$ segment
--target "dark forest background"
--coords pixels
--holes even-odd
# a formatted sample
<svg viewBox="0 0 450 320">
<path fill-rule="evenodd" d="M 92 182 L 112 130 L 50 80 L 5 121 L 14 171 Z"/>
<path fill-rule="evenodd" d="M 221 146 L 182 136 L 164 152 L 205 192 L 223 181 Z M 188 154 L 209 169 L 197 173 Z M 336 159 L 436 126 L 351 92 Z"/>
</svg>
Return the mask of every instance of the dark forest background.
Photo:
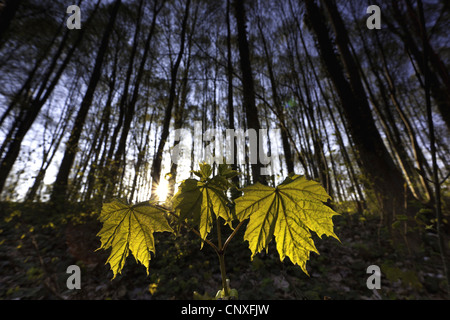
<svg viewBox="0 0 450 320">
<path fill-rule="evenodd" d="M 187 237 L 174 254 L 162 245 L 162 260 L 167 259 L 166 272 L 156 269 L 147 279 L 141 268 L 110 284 L 97 252 L 95 215 L 103 203 L 117 197 L 132 202 L 172 197 L 181 181 L 191 176 L 190 170 L 196 169 L 203 150 L 191 146 L 187 160 L 174 165 L 170 153 L 179 143 L 174 137 L 175 128 L 194 132 L 194 123 L 201 121 L 203 133 L 212 128 L 224 136 L 227 129 L 280 129 L 277 135 L 259 136 L 262 150 L 271 157 L 268 175 L 260 175 L 264 164 L 235 161 L 234 168 L 241 172 L 238 183 L 241 187 L 258 181 L 274 186 L 292 172 L 320 182 L 333 199 L 330 205 L 342 215 L 335 220 L 341 244 L 329 241 L 318 259 L 312 258 L 313 277 L 307 278 L 269 254 L 250 262 L 247 256 L 236 258 L 237 267 L 233 270 L 243 297 L 252 298 L 251 287 L 268 285 L 273 291 L 261 289 L 253 297 L 278 298 L 445 298 L 448 287 L 450 216 L 449 166 L 450 152 L 450 53 L 449 48 L 450 2 L 442 0 L 361 1 L 351 0 L 256 0 L 150 0 L 72 1 L 0 0 L 0 233 L 2 298 L 106 298 L 192 298 L 192 288 L 203 294 L 217 274 L 179 254 L 195 241 Z M 81 263 L 92 274 L 101 274 L 85 286 L 92 286 L 90 294 L 64 291 L 64 264 Z M 365 268 L 372 264 L 382 265 L 384 293 L 365 289 Z M 81 29 L 68 29 L 66 8 L 74 3 L 81 8 Z M 366 8 L 374 3 L 381 8 L 381 29 L 368 29 Z M 172 281 L 176 263 L 191 269 L 182 280 Z M 199 277 L 190 274 L 193 269 L 202 270 Z M 345 279 L 355 282 L 342 288 Z M 28 275 L 20 281 L 15 273 Z M 140 286 L 132 281 L 140 275 Z"/>
</svg>

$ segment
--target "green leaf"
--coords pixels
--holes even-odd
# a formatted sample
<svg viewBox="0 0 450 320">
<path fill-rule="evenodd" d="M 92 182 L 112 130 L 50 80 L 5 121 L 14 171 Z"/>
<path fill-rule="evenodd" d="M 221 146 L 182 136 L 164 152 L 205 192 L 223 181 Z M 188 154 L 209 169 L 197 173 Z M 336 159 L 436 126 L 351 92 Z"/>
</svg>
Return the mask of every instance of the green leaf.
<svg viewBox="0 0 450 320">
<path fill-rule="evenodd" d="M 275 236 L 277 250 L 282 262 L 287 255 L 294 264 L 298 264 L 307 275 L 306 264 L 311 251 L 318 253 L 311 236 L 312 230 L 320 237 L 324 235 L 331 236 L 339 240 L 333 231 L 333 225 L 332 216 L 338 214 L 324 204 L 330 197 L 321 185 L 316 182 L 308 180 L 301 176 L 291 175 L 281 184 L 275 188 L 258 183 L 243 189 L 244 195 L 236 200 L 236 215 L 240 221 L 250 219 L 243 239 L 249 242 L 249 247 L 252 252 L 252 258 L 263 249 L 267 249 L 272 237 Z"/>
<path fill-rule="evenodd" d="M 151 252 L 155 253 L 155 243 L 153 235 L 154 232 L 173 232 L 166 218 L 164 209 L 150 204 L 131 206 L 124 203 L 118 200 L 104 204 L 99 219 L 104 225 L 97 235 L 101 241 L 101 246 L 98 250 L 111 248 L 111 252 L 106 263 L 109 263 L 113 274 L 113 280 L 120 273 L 124 266 L 127 257 L 131 251 L 137 261 L 143 264 L 146 268 L 148 273 L 151 256 Z"/>
<path fill-rule="evenodd" d="M 223 181 L 217 176 L 207 181 L 200 181 L 193 179 L 187 179 L 181 184 L 177 193 L 173 199 L 173 208 L 181 220 L 192 219 L 195 226 L 197 226 L 202 240 L 205 240 L 211 229 L 214 218 L 221 217 L 229 224 L 233 219 L 229 206 L 229 202 L 225 194 L 227 189 Z"/>
<path fill-rule="evenodd" d="M 189 219 L 194 219 L 194 223 L 198 224 L 198 221 L 195 221 L 194 217 L 198 220 L 201 209 L 202 201 L 202 194 L 198 186 L 199 181 L 195 179 L 186 179 L 179 186 L 177 194 L 173 197 L 173 201 L 172 205 L 175 211 L 178 215 L 182 221 Z"/>
<path fill-rule="evenodd" d="M 238 175 L 238 173 L 237 171 L 232 169 L 230 165 L 226 164 L 219 164 L 218 169 L 219 175 L 224 177 L 227 179 L 231 179 Z"/>
<path fill-rule="evenodd" d="M 213 171 L 211 165 L 210 165 L 206 163 L 200 163 L 199 165 L 199 169 L 201 170 L 195 171 L 190 171 L 193 173 L 201 179 L 201 181 L 205 181 L 209 178 Z"/>
<path fill-rule="evenodd" d="M 225 194 L 224 190 L 220 185 L 216 184 L 214 180 L 211 180 L 210 182 L 202 184 L 203 183 L 199 183 L 199 188 L 203 195 L 202 210 L 209 216 L 215 215 L 216 217 L 220 217 L 224 219 L 226 223 L 230 223 L 233 219 L 230 213 L 228 205 L 229 202 Z"/>
</svg>

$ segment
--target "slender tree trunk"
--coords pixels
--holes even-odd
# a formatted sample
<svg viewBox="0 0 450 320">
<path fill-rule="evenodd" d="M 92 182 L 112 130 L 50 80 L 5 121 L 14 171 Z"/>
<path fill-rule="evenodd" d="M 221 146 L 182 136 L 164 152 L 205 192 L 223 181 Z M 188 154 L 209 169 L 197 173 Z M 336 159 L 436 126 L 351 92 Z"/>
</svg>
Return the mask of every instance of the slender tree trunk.
<svg viewBox="0 0 450 320">
<path fill-rule="evenodd" d="M 254 87 L 253 77 L 250 56 L 249 43 L 248 45 L 246 26 L 246 16 L 244 0 L 234 0 L 234 11 L 237 24 L 238 38 L 238 44 L 240 59 L 240 64 L 242 76 L 243 96 L 243 108 L 246 116 L 247 124 L 247 128 L 255 130 L 258 136 L 261 128 L 258 116 L 258 110 L 256 107 Z M 257 159 L 256 163 L 251 164 L 253 183 L 260 182 L 264 183 L 264 178 L 261 174 L 262 165 Z M 258 140 L 253 142 L 257 144 L 257 154 L 255 158 L 259 157 L 259 138 L 256 139 Z"/>
<path fill-rule="evenodd" d="M 302 77 L 303 91 L 305 94 L 306 99 L 306 103 L 303 103 L 304 107 L 304 112 L 305 118 L 308 122 L 308 126 L 310 130 L 313 147 L 313 159 L 311 165 L 314 168 L 315 178 L 318 179 L 321 184 L 327 188 L 329 185 L 327 179 L 327 167 L 323 156 L 323 145 L 321 140 L 318 135 L 318 133 L 314 111 L 313 103 L 310 92 L 306 76 L 306 70 L 303 66 L 298 50 L 296 54 L 297 59 L 300 73 Z"/>
<path fill-rule="evenodd" d="M 139 90 L 144 72 L 144 68 L 147 62 L 150 49 L 150 45 L 153 37 L 158 14 L 162 8 L 162 4 L 158 6 L 158 2 L 156 0 L 153 7 L 153 15 L 149 33 L 148 33 L 144 47 L 144 51 L 137 73 L 132 96 L 130 101 L 128 102 L 127 88 L 125 89 L 123 101 L 123 107 L 125 111 L 122 132 L 117 147 L 111 167 L 109 187 L 105 197 L 109 198 L 113 195 L 121 167 L 124 167 L 124 157 L 127 139 L 129 134 L 133 117 L 135 113 L 136 105 L 139 95 Z M 140 21 L 137 21 L 132 53 L 127 78 L 126 88 L 128 87 L 133 69 L 133 62 L 137 50 L 138 38 L 140 27 Z M 143 1 L 141 0 L 138 12 L 139 16 L 141 16 L 141 12 Z"/>
<path fill-rule="evenodd" d="M 170 77 L 171 75 L 171 81 L 169 93 L 168 103 L 165 110 L 163 125 L 158 147 L 154 157 L 151 172 L 152 182 L 151 199 L 157 200 L 157 197 L 156 191 L 160 181 L 163 151 L 169 135 L 170 124 L 172 117 L 172 110 L 175 102 L 176 94 L 177 77 L 178 71 L 185 48 L 185 37 L 187 30 L 187 21 L 189 16 L 190 4 L 190 0 L 187 0 L 181 27 L 180 44 L 180 48 L 175 62 L 171 68 Z"/>
<path fill-rule="evenodd" d="M 108 24 L 104 32 L 96 59 L 93 71 L 85 94 L 76 118 L 68 141 L 66 145 L 66 149 L 53 187 L 51 198 L 52 203 L 57 205 L 62 203 L 67 196 L 68 182 L 69 175 L 78 149 L 78 144 L 88 111 L 91 105 L 97 85 L 100 79 L 104 59 L 109 43 L 110 36 L 112 33 L 116 18 L 121 4 L 121 0 L 116 0 L 113 7 Z"/>
<path fill-rule="evenodd" d="M 411 148 L 413 152 L 414 160 L 417 169 L 421 172 L 425 172 L 425 166 L 427 166 L 423 153 L 418 144 L 416 137 L 416 133 L 413 129 L 411 122 L 402 109 L 399 102 L 397 98 L 397 93 L 395 84 L 387 65 L 386 56 L 383 49 L 381 44 L 377 35 L 376 34 L 376 39 L 380 50 L 386 82 L 388 83 L 390 93 L 389 97 L 390 96 L 392 103 L 400 117 L 400 118 L 403 123 L 410 141 Z M 432 200 L 432 193 L 430 187 L 427 182 L 422 175 L 419 175 L 418 178 L 423 189 L 423 196 L 418 198 L 420 199 L 428 201 Z"/>
<path fill-rule="evenodd" d="M 411 0 L 404 0 L 406 3 L 407 11 L 413 22 L 412 26 L 417 35 L 422 42 L 423 52 L 427 51 L 427 59 L 423 59 L 428 61 L 436 73 L 440 77 L 442 85 L 446 89 L 447 93 L 450 93 L 450 74 L 445 64 L 442 60 L 440 56 L 437 54 L 432 46 L 428 37 L 423 38 L 422 36 L 421 23 L 419 15 L 413 7 Z"/>
<path fill-rule="evenodd" d="M 191 53 L 192 43 L 193 36 L 195 32 L 195 28 L 197 21 L 198 9 L 198 5 L 194 12 L 192 24 L 192 30 L 191 30 L 188 38 L 187 55 L 185 61 L 185 65 L 180 85 L 178 98 L 175 104 L 174 117 L 174 130 L 178 130 L 182 128 L 183 124 L 185 121 L 185 113 L 188 91 L 189 91 L 188 80 L 191 65 L 192 57 Z M 178 163 L 172 162 L 170 169 L 170 177 L 168 183 L 168 188 L 167 199 L 171 199 L 174 194 L 175 189 L 175 185 L 177 177 Z M 180 139 L 174 142 L 174 148 L 181 142 L 182 136 Z"/>
<path fill-rule="evenodd" d="M 188 93 L 187 87 L 189 68 L 190 63 L 188 60 L 187 64 L 182 81 L 178 102 L 176 102 L 174 113 L 174 130 L 181 130 L 184 120 L 184 112 L 186 101 L 187 91 Z M 170 170 L 170 176 L 169 181 L 167 198 L 170 199 L 174 195 L 176 179 L 177 175 L 178 163 L 172 162 Z M 182 137 L 180 137 L 180 140 L 174 142 L 174 148 L 180 144 Z M 187 59 L 190 60 L 190 57 Z"/>
<path fill-rule="evenodd" d="M 389 95 L 385 86 L 385 82 L 382 78 L 381 72 L 379 70 L 377 61 L 375 61 L 375 57 L 368 47 L 365 35 L 361 30 L 358 30 L 359 37 L 360 39 L 369 64 L 369 68 L 375 77 L 381 101 L 376 97 L 372 89 L 368 78 L 362 69 L 361 63 L 357 59 L 353 46 L 350 44 L 351 49 L 357 63 L 360 72 L 361 78 L 369 95 L 369 99 L 378 117 L 379 121 L 383 128 L 391 150 L 401 170 L 411 192 L 415 198 L 420 200 L 423 194 L 419 187 L 415 181 L 418 175 L 415 171 L 412 165 L 396 121 L 394 119 L 388 99 Z M 384 52 L 378 39 L 378 33 L 374 33 L 382 58 L 385 69 L 387 66 L 384 57 Z M 356 22 L 355 10 L 352 6 L 353 17 Z"/>
<path fill-rule="evenodd" d="M 432 178 L 434 190 L 436 222 L 436 227 L 441 258 L 443 267 L 444 275 L 446 277 L 448 298 L 450 298 L 450 270 L 448 267 L 448 256 L 443 233 L 441 199 L 441 183 L 439 179 L 437 168 L 438 168 L 436 154 L 435 136 L 434 129 L 434 125 L 432 115 L 430 89 L 430 70 L 428 69 L 429 43 L 428 37 L 425 25 L 425 20 L 422 1 L 418 0 L 418 8 L 420 20 L 420 29 L 424 54 L 423 54 L 424 76 L 425 93 L 427 117 L 428 126 L 430 137 L 430 151 L 432 159 L 432 168 L 433 176 Z"/>
<path fill-rule="evenodd" d="M 357 201 L 357 208 L 361 213 L 365 207 L 365 202 L 362 191 L 357 180 L 355 172 L 344 144 L 343 139 L 331 107 L 329 99 L 323 88 L 316 71 L 315 66 L 312 60 L 305 42 L 298 19 L 294 16 L 295 23 L 307 61 L 314 77 L 317 86 L 324 100 L 328 112 L 334 126 L 336 135 L 341 152 L 351 180 L 358 195 Z M 330 151 L 330 159 L 335 180 L 336 190 L 337 194 L 339 194 L 339 184 L 340 180 L 336 176 L 337 172 L 330 147 L 328 147 Z M 327 172 L 327 185 L 331 185 L 329 170 Z M 319 110 L 319 115 L 325 127 L 325 124 L 322 117 L 320 107 Z M 292 4 L 289 0 L 290 7 L 292 12 Z M 316 90 L 316 100 L 319 101 Z M 325 157 L 322 148 L 322 154 L 325 159 Z M 326 135 L 327 139 L 328 142 L 328 135 Z M 325 164 L 326 160 L 324 160 Z"/>
<path fill-rule="evenodd" d="M 74 81 L 74 82 L 69 92 L 71 92 L 67 98 L 64 104 L 66 110 L 62 114 L 60 119 L 56 127 L 47 150 L 45 150 L 45 138 L 43 143 L 43 151 L 42 162 L 39 170 L 34 180 L 33 185 L 29 189 L 26 196 L 25 201 L 34 201 L 37 195 L 38 191 L 41 186 L 47 171 L 52 161 L 58 150 L 60 144 L 63 138 L 67 128 L 69 124 L 69 120 L 73 113 L 74 108 L 70 105 L 69 101 L 73 98 L 73 93 L 78 85 L 78 81 Z M 47 125 L 46 123 L 44 131 L 44 137 L 45 137 L 45 133 Z M 77 74 L 76 79 L 81 79 Z"/>
<path fill-rule="evenodd" d="M 4 157 L 0 160 L 0 194 L 5 185 L 8 176 L 19 154 L 22 142 L 27 133 L 36 119 L 42 108 L 49 98 L 60 79 L 63 72 L 67 66 L 79 44 L 81 43 L 85 29 L 81 29 L 74 43 L 67 53 L 62 63 L 51 80 L 50 79 L 58 60 L 61 55 L 66 43 L 68 35 L 67 31 L 63 38 L 59 47 L 52 60 L 42 81 L 37 93 L 34 98 L 30 100 L 26 100 L 26 104 L 22 106 L 19 117 L 16 120 L 11 133 L 2 145 L 0 155 Z M 100 2 L 99 0 L 94 10 L 88 19 L 87 24 L 91 21 L 95 14 Z"/>
<path fill-rule="evenodd" d="M 230 10 L 230 0 L 227 0 L 226 7 L 226 16 L 227 36 L 226 40 L 227 48 L 227 64 L 226 68 L 227 78 L 227 108 L 228 124 L 228 128 L 234 130 L 235 128 L 235 114 L 233 100 L 233 75 L 234 71 L 232 59 L 231 33 Z M 238 170 L 237 153 L 237 147 L 235 139 L 233 139 L 233 162 L 230 167 L 234 170 Z M 236 189 L 237 188 L 232 188 L 231 192 L 232 198 L 236 198 L 240 196 L 241 192 Z M 232 180 L 235 186 L 239 186 L 239 178 L 237 174 Z"/>
<path fill-rule="evenodd" d="M 104 109 L 102 113 L 101 122 L 102 130 L 98 144 L 98 150 L 89 170 L 87 181 L 87 189 L 85 195 L 85 202 L 89 201 L 97 186 L 98 190 L 104 190 L 104 186 L 105 180 L 102 174 L 96 182 L 96 177 L 99 171 L 101 172 L 106 159 L 108 135 L 110 131 L 110 123 L 112 103 L 114 95 L 114 91 L 117 78 L 117 71 L 118 51 L 117 49 L 114 57 L 114 61 L 112 73 L 110 79 L 108 94 Z M 100 150 L 103 145 L 103 151 L 100 156 Z"/>
<path fill-rule="evenodd" d="M 450 130 L 450 92 L 448 87 L 449 83 L 447 80 L 448 78 L 448 71 L 443 71 L 442 65 L 438 56 L 434 55 L 436 58 L 430 61 L 434 61 L 433 66 L 437 69 L 436 73 L 431 71 L 428 76 L 428 80 L 430 83 L 430 91 L 435 101 L 440 114 L 448 129 Z M 385 20 L 391 30 L 398 34 L 416 63 L 421 74 L 424 75 L 425 71 L 428 66 L 424 65 L 425 61 L 423 58 L 424 52 L 420 50 L 413 37 L 411 31 L 408 27 L 409 24 L 399 9 L 399 1 L 393 0 L 391 2 L 391 7 L 395 18 L 398 22 L 400 28 L 396 28 L 389 20 Z M 425 43 L 428 52 L 433 53 L 430 49 L 429 41 L 426 39 L 427 43 Z M 442 85 L 438 78 L 438 74 L 440 74 L 446 85 Z M 430 59 L 426 59 L 426 63 L 428 63 Z M 412 12 L 410 8 L 408 12 Z M 414 14 L 412 14 L 414 19 Z"/>
<path fill-rule="evenodd" d="M 270 56 L 267 44 L 261 25 L 260 19 L 258 17 L 258 27 L 263 44 L 263 47 L 269 75 L 269 79 L 271 84 L 272 96 L 274 105 L 281 123 L 281 137 L 284 154 L 287 168 L 289 173 L 294 173 L 294 162 L 293 155 L 289 143 L 288 134 L 285 122 L 285 113 L 283 109 L 282 104 L 280 99 L 273 69 L 272 57 Z"/>
<path fill-rule="evenodd" d="M 145 132 L 145 125 L 143 125 L 141 133 L 141 143 L 137 146 L 138 150 L 137 160 L 135 166 L 135 172 L 133 182 L 130 193 L 129 200 L 131 202 L 133 201 L 134 195 L 136 191 L 136 188 L 138 184 L 138 178 L 143 175 L 140 174 L 140 170 L 144 163 L 150 139 L 150 135 L 152 128 L 153 121 L 155 113 L 155 109 L 153 109 L 152 113 L 149 120 L 150 123 L 148 128 Z M 145 113 L 146 117 L 148 113 L 148 104 L 146 104 Z M 144 135 L 145 137 L 145 143 L 144 140 Z"/>
<path fill-rule="evenodd" d="M 16 108 L 17 104 L 25 105 L 29 104 L 32 98 L 32 89 L 31 87 L 36 75 L 42 66 L 42 64 L 48 56 L 61 33 L 64 23 L 61 23 L 50 42 L 36 60 L 33 68 L 28 75 L 26 80 L 17 93 L 15 93 L 9 104 L 7 108 L 0 119 L 0 126 L 1 128 L 5 120 L 14 109 Z M 47 71 L 50 76 L 57 64 L 55 63 L 62 53 L 67 41 L 70 32 L 66 30 L 62 40 L 52 62 Z M 47 76 L 44 76 L 40 82 L 41 86 L 49 80 Z M 16 120 L 19 121 L 23 115 L 23 107 Z M 0 150 L 0 158 L 3 153 L 3 146 Z M 0 22 L 2 19 L 0 16 Z"/>
</svg>

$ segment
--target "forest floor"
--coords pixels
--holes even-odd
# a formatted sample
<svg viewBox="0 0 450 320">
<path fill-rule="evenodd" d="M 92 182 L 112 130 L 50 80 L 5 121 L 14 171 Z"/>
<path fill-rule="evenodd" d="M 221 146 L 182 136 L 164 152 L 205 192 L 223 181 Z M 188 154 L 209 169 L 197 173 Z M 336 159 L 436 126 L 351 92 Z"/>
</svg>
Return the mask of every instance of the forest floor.
<svg viewBox="0 0 450 320">
<path fill-rule="evenodd" d="M 63 217 L 54 218 L 44 204 L 29 205 L 2 203 L 0 209 L 0 299 L 194 299 L 214 297 L 221 284 L 217 255 L 207 246 L 200 250 L 200 241 L 191 233 L 184 231 L 177 238 L 167 233 L 156 233 L 156 255 L 151 260 L 149 273 L 130 256 L 121 274 L 111 281 L 112 273 L 105 263 L 109 252 L 95 250 L 101 245 L 95 234 L 101 229 L 94 213 L 80 211 Z M 334 217 L 335 231 L 341 242 L 331 238 L 314 239 L 320 255 L 312 253 L 307 266 L 309 277 L 287 259 L 282 263 L 272 242 L 269 250 L 250 259 L 250 251 L 243 241 L 243 231 L 234 238 L 227 250 L 226 258 L 227 274 L 231 281 L 231 287 L 237 289 L 240 299 L 305 299 L 309 300 L 338 299 L 356 300 L 365 299 L 446 299 L 445 284 L 440 257 L 434 235 L 424 232 L 423 236 L 429 239 L 415 246 L 411 244 L 399 244 L 394 247 L 378 223 L 379 218 L 355 214 L 344 214 Z M 75 264 L 81 268 L 81 290 L 69 290 L 65 283 L 70 275 L 66 272 L 68 266 Z M 366 282 L 370 275 L 366 271 L 371 264 L 381 267 L 381 290 L 367 289 Z"/>
</svg>

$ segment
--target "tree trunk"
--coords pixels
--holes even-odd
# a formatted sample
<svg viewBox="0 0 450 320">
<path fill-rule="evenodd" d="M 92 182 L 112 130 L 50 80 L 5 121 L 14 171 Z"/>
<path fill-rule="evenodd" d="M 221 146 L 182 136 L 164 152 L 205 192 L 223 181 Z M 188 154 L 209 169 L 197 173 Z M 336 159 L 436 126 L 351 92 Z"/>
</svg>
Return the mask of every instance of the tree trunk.
<svg viewBox="0 0 450 320">
<path fill-rule="evenodd" d="M 428 46 L 429 42 L 425 24 L 425 19 L 424 15 L 423 4 L 421 0 L 418 0 L 418 8 L 420 20 L 420 28 L 423 48 L 424 80 L 427 120 L 430 137 L 430 151 L 432 159 L 432 171 L 433 173 L 432 178 L 434 190 L 436 222 L 436 228 L 441 259 L 442 261 L 443 271 L 446 281 L 447 296 L 450 298 L 450 270 L 448 267 L 448 253 L 446 247 L 444 236 L 442 211 L 441 204 L 441 182 L 439 181 L 437 160 L 436 153 L 434 126 L 432 115 L 430 88 L 430 71 L 427 64 L 430 49 Z"/>
<path fill-rule="evenodd" d="M 431 93 L 435 101 L 440 114 L 448 129 L 450 130 L 450 96 L 448 76 L 448 72 L 445 68 L 437 55 L 432 49 L 427 38 L 425 45 L 432 59 L 426 59 L 427 63 L 423 58 L 424 54 L 419 48 L 414 39 L 408 26 L 409 25 L 398 7 L 400 1 L 391 1 L 392 5 L 391 5 L 394 16 L 401 28 L 394 27 L 387 19 L 386 21 L 391 30 L 400 36 L 406 47 L 407 51 L 411 54 L 415 61 L 421 74 L 424 75 L 426 68 L 428 68 L 428 61 L 432 62 L 433 67 L 435 67 L 436 72 L 430 72 L 428 77 Z M 437 76 L 438 73 L 444 81 L 444 85 L 441 84 Z M 408 12 L 412 12 L 410 8 Z"/>
<path fill-rule="evenodd" d="M 321 57 L 341 101 L 346 120 L 361 163 L 366 180 L 366 185 L 372 187 L 383 214 L 383 223 L 390 228 L 395 214 L 404 213 L 403 205 L 406 195 L 403 187 L 404 180 L 391 158 L 375 125 L 369 105 L 354 61 L 349 50 L 349 41 L 347 32 L 334 4 L 327 0 L 323 1 L 330 16 L 341 58 L 349 80 L 347 80 L 334 51 L 323 16 L 314 0 L 307 0 L 306 6 L 309 17 L 308 21 L 317 36 L 318 44 Z"/>
<path fill-rule="evenodd" d="M 189 16 L 190 0 L 187 0 L 181 27 L 180 44 L 180 48 L 175 62 L 171 68 L 170 77 L 171 75 L 171 81 L 169 93 L 168 103 L 166 107 L 163 123 L 163 126 L 158 147 L 154 157 L 151 172 L 152 181 L 151 196 L 151 200 L 157 200 L 158 197 L 156 193 L 160 180 L 163 151 L 169 135 L 170 124 L 172 117 L 172 110 L 175 102 L 177 78 L 178 71 L 184 51 L 185 43 L 185 37 L 187 29 L 187 21 Z"/>
<path fill-rule="evenodd" d="M 25 198 L 25 201 L 34 201 L 37 195 L 38 190 L 41 186 L 48 168 L 57 152 L 60 144 L 63 138 L 74 110 L 73 106 L 69 105 L 69 101 L 73 98 L 73 93 L 78 85 L 78 81 L 74 81 L 70 89 L 70 93 L 66 100 L 64 104 L 66 110 L 62 114 L 53 134 L 50 144 L 47 150 L 45 150 L 45 138 L 43 143 L 43 151 L 42 162 L 39 170 L 34 180 L 33 185 L 29 189 Z M 78 75 L 74 78 L 81 79 Z M 45 136 L 45 129 L 44 130 L 44 138 Z M 45 127 L 46 128 L 47 124 L 46 123 Z"/>
<path fill-rule="evenodd" d="M 253 142 L 257 144 L 256 150 L 257 154 L 255 158 L 257 163 L 251 163 L 253 183 L 260 182 L 264 183 L 265 179 L 261 175 L 262 164 L 256 159 L 259 155 L 259 140 L 258 135 L 261 128 L 258 116 L 258 110 L 256 107 L 254 87 L 249 46 L 247 39 L 246 22 L 246 15 L 245 11 L 244 0 L 234 0 L 234 11 L 237 24 L 238 38 L 238 44 L 240 59 L 240 64 L 242 76 L 243 96 L 243 108 L 245 112 L 247 123 L 247 128 L 255 130 L 257 134 L 257 141 Z"/>
<path fill-rule="evenodd" d="M 151 26 L 145 42 L 143 55 L 137 73 L 132 96 L 131 101 L 127 102 L 129 84 L 133 68 L 134 58 L 137 50 L 138 38 L 140 27 L 140 18 L 137 24 L 133 44 L 132 54 L 130 58 L 129 70 L 127 76 L 127 80 L 125 87 L 123 98 L 121 102 L 125 111 L 122 131 L 116 151 L 111 166 L 109 187 L 105 197 L 109 198 L 113 195 L 119 174 L 120 168 L 124 166 L 124 157 L 127 140 L 131 125 L 132 120 L 135 113 L 136 105 L 138 99 L 140 86 L 144 72 L 144 68 L 147 62 L 151 42 L 153 37 L 156 24 L 157 16 L 162 8 L 162 5 L 158 6 L 158 3 L 155 1 L 153 9 L 153 16 Z M 141 0 L 138 12 L 139 17 L 141 16 L 141 12 L 143 1 Z"/>
<path fill-rule="evenodd" d="M 116 0 L 113 7 L 108 24 L 102 38 L 99 50 L 96 59 L 94 68 L 85 94 L 76 118 L 68 141 L 66 145 L 66 149 L 54 184 L 51 196 L 51 202 L 57 205 L 62 203 L 65 200 L 68 186 L 68 179 L 78 148 L 79 141 L 86 117 L 92 102 L 97 85 L 100 79 L 104 59 L 108 46 L 110 36 L 112 33 L 116 18 L 121 4 L 121 0 Z"/>
<path fill-rule="evenodd" d="M 393 105 L 398 113 L 407 133 L 410 140 L 411 148 L 413 152 L 414 160 L 417 169 L 421 172 L 425 172 L 426 168 L 428 165 L 422 152 L 418 144 L 416 137 L 416 133 L 413 129 L 411 122 L 402 109 L 398 100 L 397 97 L 396 87 L 388 67 L 385 54 L 377 35 L 376 37 L 377 43 L 379 47 L 383 63 L 383 68 L 385 76 L 386 81 L 388 84 L 390 93 L 389 95 L 391 99 Z M 422 196 L 417 199 L 425 201 L 432 201 L 432 194 L 431 189 L 428 183 L 422 175 L 417 175 L 411 174 L 412 177 L 416 176 L 417 177 L 422 188 Z"/>
<path fill-rule="evenodd" d="M 15 15 L 20 5 L 23 0 L 5 0 L 7 1 L 3 4 L 3 8 L 0 11 L 0 48 L 2 43 L 2 39 L 9 28 L 9 26 L 14 18 Z"/>
<path fill-rule="evenodd" d="M 294 173 L 294 161 L 292 152 L 289 144 L 288 131 L 286 127 L 285 119 L 285 115 L 280 98 L 279 99 L 278 89 L 273 69 L 272 57 L 270 56 L 267 44 L 261 25 L 260 19 L 258 17 L 258 27 L 263 44 L 263 47 L 265 55 L 265 59 L 267 63 L 267 67 L 271 86 L 273 103 L 277 112 L 280 123 L 281 129 L 281 135 L 282 145 L 283 149 L 287 168 L 289 173 Z"/>
<path fill-rule="evenodd" d="M 34 98 L 30 100 L 26 100 L 26 104 L 21 107 L 20 115 L 16 120 L 7 139 L 2 145 L 0 155 L 3 157 L 0 162 L 0 194 L 5 185 L 8 176 L 19 154 L 22 142 L 25 136 L 33 124 L 42 108 L 58 83 L 63 72 L 64 71 L 83 37 L 85 29 L 81 29 L 74 43 L 67 53 L 62 63 L 51 80 L 50 79 L 57 62 L 61 55 L 65 46 L 69 31 L 67 31 L 62 40 L 59 47 L 52 60 L 42 81 L 37 93 Z M 92 20 L 99 5 L 99 0 L 93 12 L 88 19 L 87 24 Z"/>
</svg>

